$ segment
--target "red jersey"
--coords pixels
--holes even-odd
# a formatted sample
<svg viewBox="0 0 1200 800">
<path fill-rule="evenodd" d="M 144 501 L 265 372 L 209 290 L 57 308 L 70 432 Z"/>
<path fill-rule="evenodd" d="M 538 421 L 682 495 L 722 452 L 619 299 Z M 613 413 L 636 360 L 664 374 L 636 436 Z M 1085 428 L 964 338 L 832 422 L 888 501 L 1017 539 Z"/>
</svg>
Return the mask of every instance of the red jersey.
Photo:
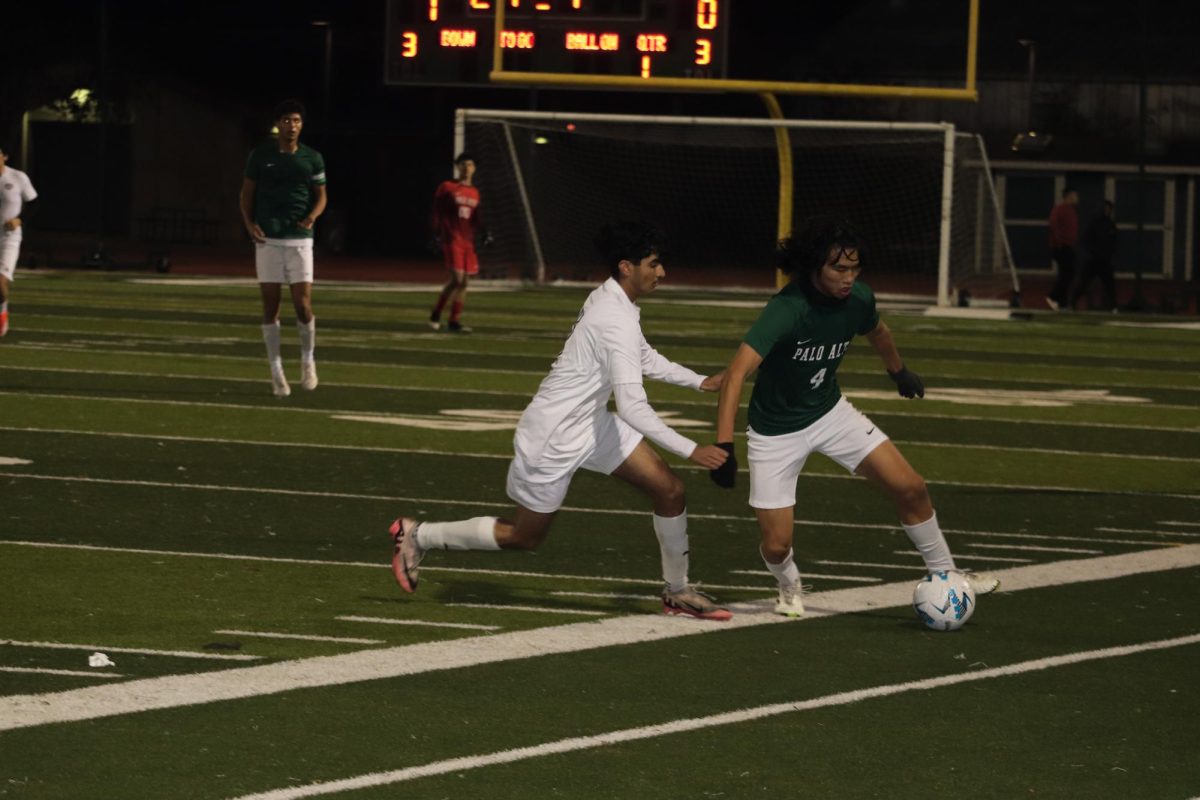
<svg viewBox="0 0 1200 800">
<path fill-rule="evenodd" d="M 432 214 L 432 228 L 442 240 L 444 246 L 457 241 L 473 245 L 479 217 L 480 191 L 475 185 L 465 185 L 453 180 L 448 180 L 439 185 L 435 193 Z"/>
<path fill-rule="evenodd" d="M 1078 216 L 1076 207 L 1070 203 L 1062 202 L 1053 208 L 1049 218 L 1049 242 L 1051 250 L 1063 247 L 1075 247 L 1078 237 Z"/>
</svg>

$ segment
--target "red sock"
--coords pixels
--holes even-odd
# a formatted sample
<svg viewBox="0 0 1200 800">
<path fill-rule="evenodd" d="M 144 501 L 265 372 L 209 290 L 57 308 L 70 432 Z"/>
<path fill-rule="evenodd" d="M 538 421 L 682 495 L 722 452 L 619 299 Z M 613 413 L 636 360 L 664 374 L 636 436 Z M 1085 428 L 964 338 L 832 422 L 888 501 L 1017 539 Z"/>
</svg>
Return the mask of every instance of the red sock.
<svg viewBox="0 0 1200 800">
<path fill-rule="evenodd" d="M 453 303 L 451 307 L 450 321 L 454 322 L 459 320 L 463 307 L 463 300 L 458 300 Z"/>
<path fill-rule="evenodd" d="M 445 291 L 440 295 L 430 317 L 435 318 L 439 317 L 449 298 L 451 292 Z"/>
</svg>

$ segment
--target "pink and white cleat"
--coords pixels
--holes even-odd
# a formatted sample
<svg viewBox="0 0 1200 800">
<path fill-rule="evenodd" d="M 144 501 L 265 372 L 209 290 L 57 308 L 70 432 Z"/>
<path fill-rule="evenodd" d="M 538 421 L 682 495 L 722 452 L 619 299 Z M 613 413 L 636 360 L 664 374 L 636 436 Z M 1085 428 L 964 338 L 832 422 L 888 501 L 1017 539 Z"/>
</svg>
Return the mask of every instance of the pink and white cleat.
<svg viewBox="0 0 1200 800">
<path fill-rule="evenodd" d="M 409 593 L 414 592 L 418 584 L 419 576 L 419 564 L 425 554 L 415 540 L 415 534 L 420 524 L 415 520 L 410 518 L 398 518 L 390 525 L 389 532 L 394 542 L 394 552 L 392 560 L 392 568 L 395 579 L 402 589 Z"/>
</svg>

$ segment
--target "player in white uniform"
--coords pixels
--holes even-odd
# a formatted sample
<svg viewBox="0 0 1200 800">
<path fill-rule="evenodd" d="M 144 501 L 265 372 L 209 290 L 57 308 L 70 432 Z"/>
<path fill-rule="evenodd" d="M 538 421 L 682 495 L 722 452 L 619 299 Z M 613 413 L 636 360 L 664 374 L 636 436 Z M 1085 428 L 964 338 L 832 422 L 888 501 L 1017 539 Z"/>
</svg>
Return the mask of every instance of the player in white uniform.
<svg viewBox="0 0 1200 800">
<path fill-rule="evenodd" d="M 7 166 L 7 152 L 0 144 L 0 336 L 5 336 L 9 326 L 8 301 L 10 285 L 13 280 L 22 239 L 23 215 L 38 195 L 26 173 L 11 167 Z"/>
<path fill-rule="evenodd" d="M 711 469 L 725 462 L 726 451 L 711 445 L 700 446 L 668 427 L 649 406 L 643 384 L 644 377 L 704 391 L 719 392 L 725 373 L 704 377 L 659 355 L 644 339 L 637 300 L 655 289 L 665 273 L 660 257 L 662 235 L 647 225 L 619 222 L 603 229 L 596 242 L 613 275 L 589 295 L 563 349 L 518 423 L 506 489 L 516 508 L 511 520 L 488 516 L 441 524 L 400 517 L 389 529 L 394 541 L 393 572 L 402 589 L 411 593 L 417 586 L 419 563 L 429 550 L 533 549 L 544 541 L 576 471 L 582 468 L 618 477 L 649 495 L 654 507 L 653 526 L 661 548 L 664 581 L 663 606 L 665 613 L 717 620 L 730 619 L 731 613 L 688 584 L 688 537 L 684 484 L 643 437 L 694 463 Z M 608 411 L 608 400 L 615 395 L 617 414 Z"/>
</svg>

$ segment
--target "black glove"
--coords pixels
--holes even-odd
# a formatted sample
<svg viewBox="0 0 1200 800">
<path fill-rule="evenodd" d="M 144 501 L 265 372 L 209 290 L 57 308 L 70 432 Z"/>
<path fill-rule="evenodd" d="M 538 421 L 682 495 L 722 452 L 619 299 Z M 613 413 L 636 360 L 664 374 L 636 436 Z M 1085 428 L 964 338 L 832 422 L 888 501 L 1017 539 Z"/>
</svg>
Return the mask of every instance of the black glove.
<svg viewBox="0 0 1200 800">
<path fill-rule="evenodd" d="M 485 249 L 491 248 L 495 241 L 495 237 L 489 230 L 485 230 L 482 239 L 482 247 Z"/>
<path fill-rule="evenodd" d="M 919 376 L 902 365 L 899 371 L 895 372 L 888 371 L 888 375 L 897 385 L 899 394 L 905 398 L 924 397 L 925 391 L 923 382 Z"/>
<path fill-rule="evenodd" d="M 723 449 L 728 453 L 728 458 L 720 467 L 710 470 L 710 478 L 717 485 L 723 488 L 730 489 L 735 488 L 738 464 L 734 451 L 734 446 L 732 442 L 719 442 L 714 445 Z"/>
<path fill-rule="evenodd" d="M 427 243 L 426 248 L 430 253 L 436 256 L 442 255 L 443 251 L 441 237 L 435 235 L 430 238 Z"/>
</svg>

